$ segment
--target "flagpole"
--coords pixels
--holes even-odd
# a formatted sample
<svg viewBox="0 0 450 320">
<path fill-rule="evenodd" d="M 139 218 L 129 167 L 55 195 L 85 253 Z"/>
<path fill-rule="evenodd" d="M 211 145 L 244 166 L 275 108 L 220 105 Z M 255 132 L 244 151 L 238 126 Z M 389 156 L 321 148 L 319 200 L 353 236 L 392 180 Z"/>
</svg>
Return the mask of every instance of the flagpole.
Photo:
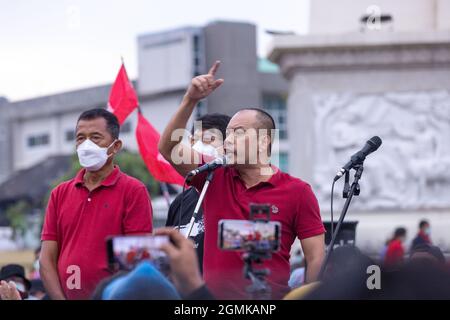
<svg viewBox="0 0 450 320">
<path fill-rule="evenodd" d="M 168 186 L 166 182 L 159 182 L 160 184 L 163 196 L 165 198 L 167 205 L 168 208 L 170 208 L 171 203 L 170 199 L 170 195 L 168 190 Z M 137 109 L 139 114 L 142 114 L 142 111 L 140 106 L 138 103 Z"/>
<path fill-rule="evenodd" d="M 168 189 L 167 183 L 165 182 L 160 182 L 162 192 L 167 204 L 167 205 L 169 209 L 171 204 L 170 199 L 170 195 Z"/>
</svg>

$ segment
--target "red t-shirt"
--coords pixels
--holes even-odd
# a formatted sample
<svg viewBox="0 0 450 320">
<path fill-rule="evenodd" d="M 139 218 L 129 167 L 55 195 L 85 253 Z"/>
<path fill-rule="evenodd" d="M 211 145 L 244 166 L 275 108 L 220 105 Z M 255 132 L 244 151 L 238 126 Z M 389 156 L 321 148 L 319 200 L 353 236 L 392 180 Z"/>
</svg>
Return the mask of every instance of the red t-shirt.
<svg viewBox="0 0 450 320">
<path fill-rule="evenodd" d="M 386 252 L 385 259 L 384 263 L 386 267 L 393 267 L 397 266 L 403 262 L 404 256 L 404 249 L 401 241 L 399 240 L 392 240 L 389 244 Z"/>
<path fill-rule="evenodd" d="M 59 185 L 52 191 L 46 212 L 41 239 L 42 241 L 49 240 L 57 241 L 59 250 L 58 265 L 58 271 L 60 283 L 67 299 L 88 299 L 97 285 L 102 279 L 112 274 L 108 269 L 105 239 L 109 236 L 114 235 L 148 233 L 152 231 L 152 210 L 150 198 L 145 185 L 141 182 L 121 172 L 117 165 L 112 172 L 102 183 L 99 187 L 90 192 L 84 185 L 83 179 L 86 169 L 80 170 L 75 178 Z M 79 287 L 75 278 L 78 270 L 80 276 Z"/>
<path fill-rule="evenodd" d="M 301 180 L 293 177 L 276 168 L 276 172 L 269 180 L 247 189 L 240 177 L 238 171 L 231 167 L 223 167 L 215 170 L 213 181 L 210 184 L 203 203 L 205 230 L 203 274 L 207 286 L 218 299 L 245 299 L 250 298 L 246 291 L 246 287 L 252 283 L 243 277 L 243 266 L 242 253 L 222 250 L 218 248 L 218 223 L 220 219 L 249 219 L 249 209 L 250 203 L 267 203 L 271 205 L 271 220 L 281 222 L 281 249 L 273 254 L 271 260 L 267 260 L 256 268 L 268 268 L 272 271 L 267 280 L 271 287 L 273 299 L 280 299 L 289 291 L 288 282 L 290 274 L 290 249 L 296 237 L 303 239 L 323 234 L 325 230 L 321 218 L 318 202 L 310 186 Z M 201 174 L 194 177 L 191 182 L 198 190 L 202 189 L 206 175 Z"/>
</svg>

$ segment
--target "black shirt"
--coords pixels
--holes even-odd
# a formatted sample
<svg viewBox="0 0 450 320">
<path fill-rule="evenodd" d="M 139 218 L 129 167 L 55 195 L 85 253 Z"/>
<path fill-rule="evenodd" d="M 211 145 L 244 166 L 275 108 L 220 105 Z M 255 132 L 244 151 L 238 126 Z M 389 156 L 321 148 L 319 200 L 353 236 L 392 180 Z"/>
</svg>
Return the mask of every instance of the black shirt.
<svg viewBox="0 0 450 320">
<path fill-rule="evenodd" d="M 181 232 L 187 232 L 186 228 L 187 228 L 192 217 L 196 205 L 199 198 L 199 194 L 193 186 L 177 196 L 170 206 L 166 223 L 166 226 L 180 227 Z M 204 229 L 203 214 L 202 208 L 200 208 L 194 223 L 191 233 L 191 238 L 194 241 L 199 263 L 200 270 L 202 273 L 203 263 Z M 183 197 L 183 203 L 182 212 L 180 213 L 181 198 Z M 179 221 L 181 216 L 181 222 Z"/>
</svg>

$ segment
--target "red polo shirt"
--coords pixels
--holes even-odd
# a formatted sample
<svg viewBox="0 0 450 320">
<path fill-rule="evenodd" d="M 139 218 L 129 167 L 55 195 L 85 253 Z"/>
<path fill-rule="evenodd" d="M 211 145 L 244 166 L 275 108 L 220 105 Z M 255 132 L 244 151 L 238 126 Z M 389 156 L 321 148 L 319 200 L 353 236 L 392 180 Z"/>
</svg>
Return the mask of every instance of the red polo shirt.
<svg viewBox="0 0 450 320">
<path fill-rule="evenodd" d="M 105 238 L 112 235 L 147 233 L 152 232 L 152 209 L 149 195 L 144 184 L 136 179 L 121 172 L 117 165 L 112 172 L 102 183 L 99 187 L 90 192 L 84 185 L 83 179 L 86 169 L 80 170 L 75 178 L 59 185 L 53 190 L 50 197 L 43 227 L 41 241 L 50 240 L 57 241 L 59 250 L 58 271 L 61 286 L 67 299 L 88 299 L 97 285 L 102 279 L 111 275 L 107 267 L 107 259 Z M 78 272 L 80 276 L 78 284 L 76 277 Z"/>
<path fill-rule="evenodd" d="M 310 186 L 301 180 L 293 177 L 276 168 L 276 173 L 267 181 L 247 189 L 236 169 L 229 167 L 223 167 L 216 170 L 203 203 L 205 230 L 204 253 L 204 261 L 203 268 L 205 281 L 215 296 L 220 299 L 245 299 L 249 298 L 245 290 L 251 282 L 243 278 L 243 264 L 241 253 L 221 250 L 218 247 L 218 223 L 220 219 L 249 219 L 249 209 L 250 203 L 269 203 L 272 209 L 271 220 L 281 222 L 281 249 L 273 254 L 271 260 L 267 260 L 260 266 L 272 270 L 267 282 L 272 286 L 272 299 L 281 299 L 289 290 L 288 283 L 290 272 L 289 260 L 291 247 L 296 237 L 303 239 L 323 234 L 325 230 L 321 218 L 318 202 Z M 205 179 L 205 174 L 194 177 L 192 183 L 198 190 L 202 189 Z"/>
</svg>

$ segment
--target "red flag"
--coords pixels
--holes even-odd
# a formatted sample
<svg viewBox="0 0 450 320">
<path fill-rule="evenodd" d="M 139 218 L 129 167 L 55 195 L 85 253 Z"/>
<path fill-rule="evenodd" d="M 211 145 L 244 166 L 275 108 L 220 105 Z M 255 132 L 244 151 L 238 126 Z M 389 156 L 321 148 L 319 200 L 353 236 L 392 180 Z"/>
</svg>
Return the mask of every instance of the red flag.
<svg viewBox="0 0 450 320">
<path fill-rule="evenodd" d="M 137 95 L 128 77 L 124 64 L 122 63 L 121 67 L 114 83 L 111 90 L 108 103 L 108 110 L 114 114 L 115 114 L 119 121 L 121 126 L 125 120 L 130 113 L 139 105 Z"/>
<path fill-rule="evenodd" d="M 140 111 L 138 114 L 138 122 L 136 130 L 136 137 L 140 153 L 149 171 L 155 179 L 164 182 L 183 185 L 184 181 L 183 177 L 168 163 L 158 151 L 158 145 L 160 138 L 160 136 L 156 129 L 147 121 Z"/>
</svg>

